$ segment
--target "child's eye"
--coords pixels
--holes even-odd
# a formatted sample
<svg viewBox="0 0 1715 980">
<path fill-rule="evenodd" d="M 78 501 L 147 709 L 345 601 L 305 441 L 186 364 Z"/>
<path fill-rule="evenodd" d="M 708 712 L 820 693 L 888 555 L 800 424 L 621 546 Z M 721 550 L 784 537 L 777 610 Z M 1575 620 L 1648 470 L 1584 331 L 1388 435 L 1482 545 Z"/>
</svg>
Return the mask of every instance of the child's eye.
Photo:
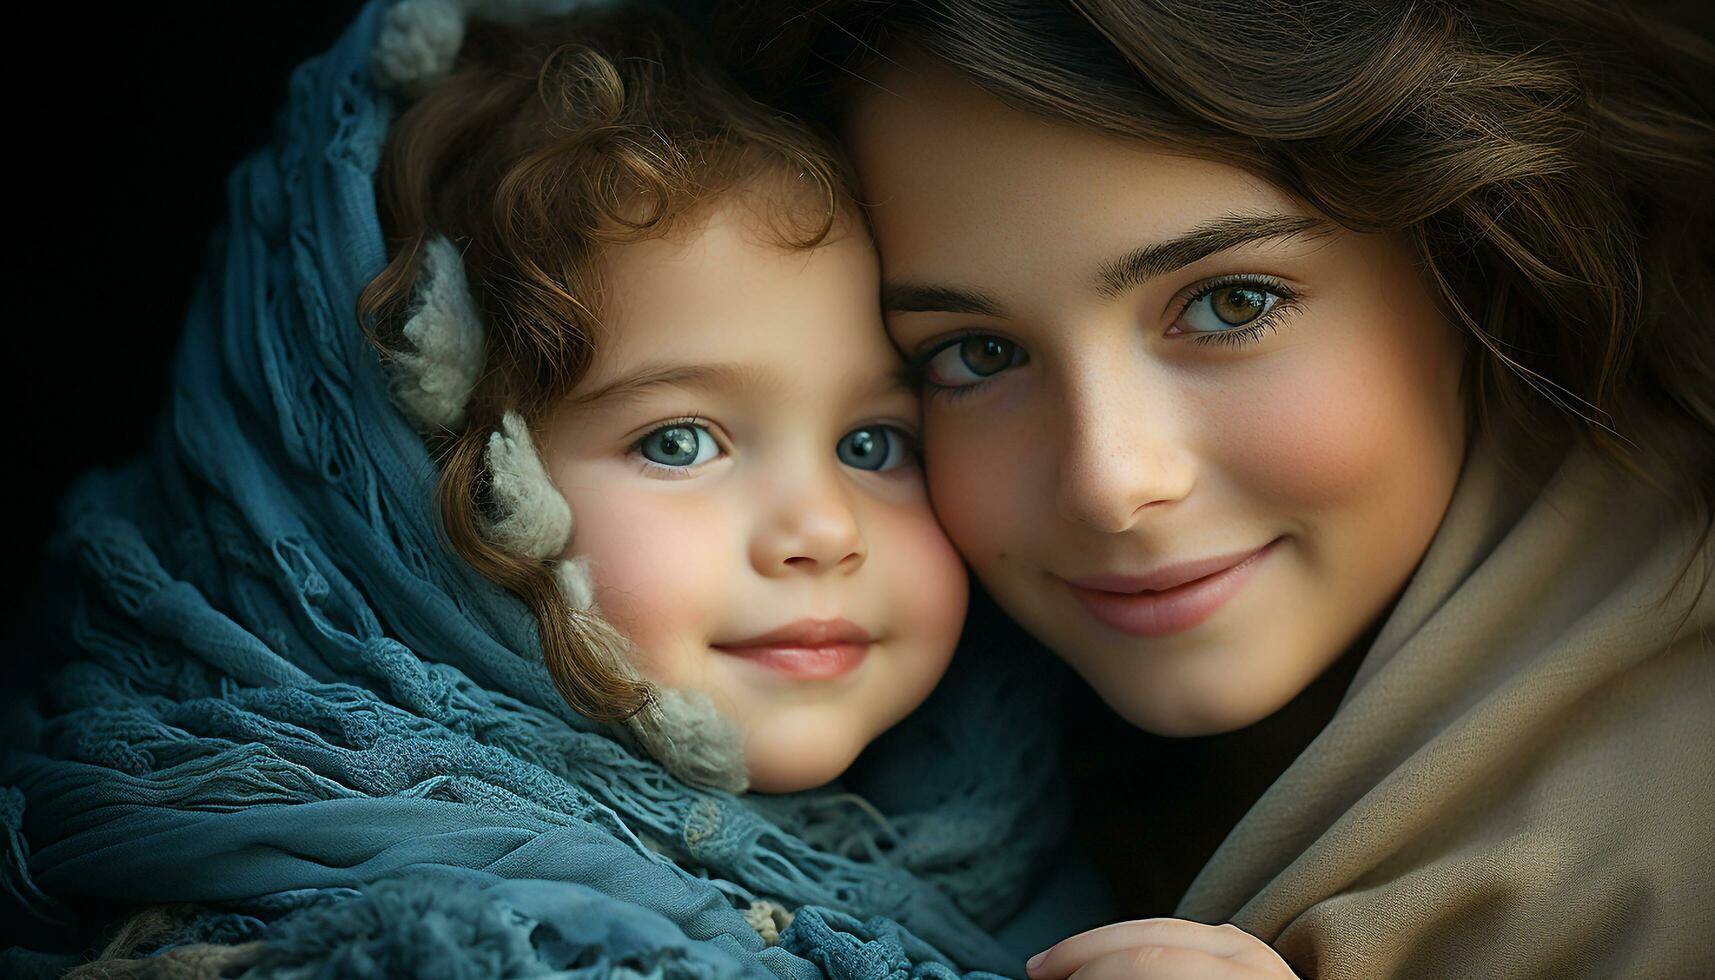
<svg viewBox="0 0 1715 980">
<path fill-rule="evenodd" d="M 836 454 L 841 463 L 856 469 L 875 472 L 890 470 L 910 461 L 910 436 L 893 426 L 873 425 L 854 430 L 841 438 L 836 446 Z"/>
<path fill-rule="evenodd" d="M 634 448 L 648 462 L 661 466 L 676 468 L 687 468 L 713 459 L 719 453 L 719 447 L 712 435 L 705 427 L 694 423 L 679 422 L 653 430 L 641 438 Z"/>
</svg>

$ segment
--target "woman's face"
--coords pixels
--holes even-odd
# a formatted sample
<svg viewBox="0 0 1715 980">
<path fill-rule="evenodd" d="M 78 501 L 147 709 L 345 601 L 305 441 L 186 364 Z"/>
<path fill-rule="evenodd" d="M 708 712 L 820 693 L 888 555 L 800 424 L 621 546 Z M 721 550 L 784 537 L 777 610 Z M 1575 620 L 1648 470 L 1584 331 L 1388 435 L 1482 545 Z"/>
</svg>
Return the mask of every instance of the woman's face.
<svg viewBox="0 0 1715 980">
<path fill-rule="evenodd" d="M 881 250 L 889 334 L 923 375 L 925 448 L 930 492 L 941 522 L 988 589 L 1010 613 L 1072 665 L 1120 714 L 1149 731 L 1179 735 L 1233 730 L 1266 717 L 1307 686 L 1383 613 L 1412 573 L 1444 513 L 1464 456 L 1459 337 L 1439 311 L 1402 240 L 1341 230 L 1268 182 L 1233 167 L 1013 111 L 946 69 L 920 61 L 892 70 L 858 108 L 849 133 Z"/>
</svg>

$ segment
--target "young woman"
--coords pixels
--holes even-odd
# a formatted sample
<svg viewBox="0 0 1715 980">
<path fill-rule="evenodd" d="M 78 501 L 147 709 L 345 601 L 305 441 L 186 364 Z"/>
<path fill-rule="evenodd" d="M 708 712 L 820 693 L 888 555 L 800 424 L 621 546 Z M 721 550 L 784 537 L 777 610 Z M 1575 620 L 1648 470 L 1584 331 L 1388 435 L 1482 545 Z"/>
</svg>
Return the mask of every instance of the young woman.
<svg viewBox="0 0 1715 980">
<path fill-rule="evenodd" d="M 1715 336 L 1704 325 L 1715 298 L 1710 46 L 1634 12 L 1564 4 L 1434 5 L 938 0 L 920 4 L 735 4 L 723 28 L 735 60 L 760 88 L 822 118 L 849 141 L 880 248 L 889 334 L 921 380 L 930 493 L 944 526 L 990 592 L 1133 726 L 1171 737 L 1267 728 L 1280 763 L 1267 790 L 1240 819 L 1166 774 L 1151 788 L 1166 819 L 1134 821 L 1103 863 L 1125 884 L 1209 840 L 1173 918 L 1117 925 L 1063 942 L 1032 963 L 1032 977 L 1321 975 L 1325 977 L 1682 975 L 1707 967 L 1715 772 L 1710 517 L 1715 488 Z M 1319 688 L 1339 710 L 1301 711 Z"/>
</svg>

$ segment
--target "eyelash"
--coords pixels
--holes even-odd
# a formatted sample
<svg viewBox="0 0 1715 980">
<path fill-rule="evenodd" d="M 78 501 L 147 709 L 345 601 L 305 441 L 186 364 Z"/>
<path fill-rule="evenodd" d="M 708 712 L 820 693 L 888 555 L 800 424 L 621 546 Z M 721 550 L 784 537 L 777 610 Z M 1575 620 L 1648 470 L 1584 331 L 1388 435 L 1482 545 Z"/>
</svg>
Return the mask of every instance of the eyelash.
<svg viewBox="0 0 1715 980">
<path fill-rule="evenodd" d="M 1221 277 L 1204 283 L 1180 305 L 1175 320 L 1185 315 L 1192 305 L 1220 289 L 1238 285 L 1262 287 L 1279 298 L 1269 310 L 1247 326 L 1190 336 L 1190 342 L 1205 346 L 1221 346 L 1237 349 L 1258 341 L 1266 334 L 1277 329 L 1283 320 L 1298 312 L 1297 294 L 1282 281 L 1270 276 L 1237 274 Z M 904 370 L 905 376 L 914 388 L 929 397 L 955 401 L 969 396 L 986 387 L 994 378 L 967 385 L 949 386 L 936 385 L 928 380 L 926 369 L 929 362 L 944 350 L 971 336 L 987 336 L 987 331 L 967 330 L 948 337 L 940 343 L 909 360 Z"/>
<path fill-rule="evenodd" d="M 640 473 L 666 479 L 681 479 L 690 477 L 698 467 L 679 467 L 667 466 L 650 461 L 642 455 L 642 445 L 651 436 L 663 430 L 683 426 L 706 426 L 706 420 L 697 414 L 662 420 L 629 444 L 628 454 L 638 457 Z M 921 465 L 923 454 L 920 434 L 895 422 L 878 422 L 859 426 L 855 428 L 888 428 L 897 434 L 905 443 L 905 450 Z"/>
<path fill-rule="evenodd" d="M 912 388 L 928 397 L 955 401 L 987 386 L 988 380 L 969 385 L 947 386 L 932 383 L 927 376 L 927 366 L 932 359 L 943 351 L 969 337 L 978 336 L 988 336 L 987 332 L 976 330 L 966 330 L 945 338 L 942 342 L 908 360 L 903 370 L 903 375 Z"/>
<path fill-rule="evenodd" d="M 989 385 L 995 379 L 991 378 L 974 384 L 961 386 L 946 386 L 936 385 L 924 379 L 922 383 L 922 389 L 927 392 L 928 396 L 950 402 L 954 402 L 973 395 L 979 390 Z"/>
<path fill-rule="evenodd" d="M 651 436 L 665 429 L 694 426 L 706 428 L 705 419 L 699 415 L 689 415 L 665 420 L 653 426 L 630 444 L 628 453 L 637 457 L 639 461 L 639 472 L 645 474 L 665 479 L 677 479 L 688 478 L 697 467 L 681 467 L 667 466 L 650 461 L 642 455 L 642 444 Z"/>
<path fill-rule="evenodd" d="M 1283 320 L 1298 311 L 1297 294 L 1283 282 L 1273 277 L 1240 274 L 1220 277 L 1202 284 L 1179 308 L 1176 318 L 1184 316 L 1191 306 L 1219 290 L 1233 286 L 1248 286 L 1259 287 L 1279 298 L 1270 309 L 1249 324 L 1229 330 L 1206 332 L 1190 337 L 1190 342 L 1205 346 L 1220 346 L 1236 349 L 1258 341 L 1267 333 L 1275 331 Z"/>
</svg>

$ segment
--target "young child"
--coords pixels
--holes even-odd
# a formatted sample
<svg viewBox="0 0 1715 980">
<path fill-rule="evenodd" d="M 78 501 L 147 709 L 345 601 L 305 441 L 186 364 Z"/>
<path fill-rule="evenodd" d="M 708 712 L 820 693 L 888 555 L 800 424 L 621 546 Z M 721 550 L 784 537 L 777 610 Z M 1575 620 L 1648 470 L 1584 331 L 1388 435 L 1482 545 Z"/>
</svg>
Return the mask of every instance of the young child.
<svg viewBox="0 0 1715 980">
<path fill-rule="evenodd" d="M 665 16 L 626 12 L 517 26 L 473 25 L 454 74 L 429 86 L 394 125 L 377 183 L 393 260 L 362 296 L 365 318 L 398 370 L 397 398 L 435 442 L 442 460 L 439 507 L 453 547 L 475 567 L 531 604 L 549 667 L 565 699 L 586 717 L 619 723 L 683 778 L 725 788 L 785 792 L 822 785 L 841 773 L 868 742 L 919 705 L 947 667 L 965 613 L 966 577 L 928 505 L 914 451 L 917 405 L 879 320 L 876 255 L 831 151 L 797 124 L 748 102 Z"/>
<path fill-rule="evenodd" d="M 182 975 L 822 977 L 948 977 L 961 968 L 1020 972 L 1021 957 L 991 933 L 1016 921 L 1058 846 L 1066 811 L 1050 765 L 1054 729 L 1033 710 L 1057 690 L 1053 663 L 980 633 L 941 683 L 964 612 L 966 577 L 931 515 L 910 448 L 917 412 L 876 316 L 876 259 L 831 154 L 796 126 L 739 97 L 683 27 L 659 12 L 614 7 L 504 26 L 465 20 L 475 6 L 510 15 L 557 3 L 376 0 L 329 51 L 297 70 L 271 141 L 236 169 L 212 267 L 189 313 L 157 444 L 125 467 L 91 475 L 67 500 L 45 591 L 41 643 L 20 649 L 19 717 L 0 756 L 0 922 L 30 924 L 0 948 L 0 975 Z"/>
</svg>

